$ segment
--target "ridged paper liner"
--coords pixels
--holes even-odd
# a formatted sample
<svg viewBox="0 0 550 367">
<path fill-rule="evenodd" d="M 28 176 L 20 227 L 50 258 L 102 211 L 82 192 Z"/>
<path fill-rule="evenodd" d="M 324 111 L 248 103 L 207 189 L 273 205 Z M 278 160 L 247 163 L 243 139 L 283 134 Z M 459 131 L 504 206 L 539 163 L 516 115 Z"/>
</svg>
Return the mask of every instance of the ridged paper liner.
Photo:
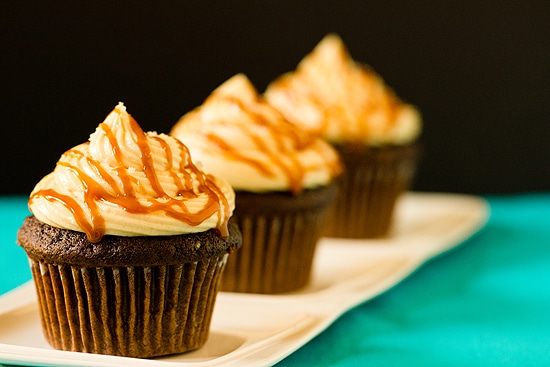
<svg viewBox="0 0 550 367">
<path fill-rule="evenodd" d="M 301 198 L 272 199 L 266 208 L 261 194 L 246 197 L 247 202 L 243 210 L 243 199 L 237 192 L 236 211 L 233 217 L 237 222 L 242 234 L 242 247 L 228 261 L 221 280 L 221 291 L 272 294 L 296 291 L 304 286 L 309 282 L 316 246 L 325 223 L 328 209 L 335 196 L 336 186 L 331 186 L 316 193 L 316 198 L 310 202 Z M 246 206 L 257 206 L 253 212 L 248 212 Z M 297 207 L 288 208 L 293 200 L 298 202 Z"/>
<path fill-rule="evenodd" d="M 227 254 L 213 259 L 179 265 L 143 267 L 85 267 L 50 264 L 30 259 L 32 274 L 36 286 L 43 329 L 46 339 L 54 348 L 63 350 L 143 358 L 184 352 L 201 347 L 206 341 L 209 333 L 210 323 L 217 293 L 218 280 L 227 259 Z"/>
<path fill-rule="evenodd" d="M 377 148 L 336 146 L 339 151 L 345 167 L 345 171 L 340 178 L 340 187 L 339 194 L 331 210 L 324 235 L 330 237 L 353 238 L 375 238 L 387 235 L 392 223 L 394 208 L 399 195 L 410 188 L 416 169 L 419 149 L 415 144 L 410 146 Z"/>
</svg>

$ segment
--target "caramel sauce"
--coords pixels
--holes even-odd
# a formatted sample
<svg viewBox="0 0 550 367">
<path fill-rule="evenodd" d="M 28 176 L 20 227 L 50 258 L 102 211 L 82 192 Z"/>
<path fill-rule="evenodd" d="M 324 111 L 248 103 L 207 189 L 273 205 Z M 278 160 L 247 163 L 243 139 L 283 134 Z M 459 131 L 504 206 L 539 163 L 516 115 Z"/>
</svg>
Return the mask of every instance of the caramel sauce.
<svg viewBox="0 0 550 367">
<path fill-rule="evenodd" d="M 260 172 L 267 177 L 273 177 L 274 173 L 262 162 L 257 159 L 252 158 L 245 155 L 238 149 L 232 147 L 223 140 L 214 134 L 207 134 L 206 137 L 223 152 L 225 157 L 232 160 L 245 162 L 249 165 L 253 166 L 256 170 Z"/>
<path fill-rule="evenodd" d="M 322 121 L 316 121 L 318 125 L 310 129 L 311 133 L 322 136 L 328 130 L 329 122 L 337 120 L 334 116 L 339 116 L 342 123 L 338 123 L 338 128 L 346 139 L 362 141 L 372 135 L 369 123 L 369 117 L 375 113 L 382 113 L 385 118 L 384 130 L 388 133 L 396 126 L 397 118 L 403 105 L 394 92 L 382 84 L 383 90 L 377 90 L 381 82 L 371 68 L 366 65 L 350 60 L 346 48 L 340 48 L 341 58 L 354 73 L 362 73 L 359 77 L 368 79 L 367 86 L 370 90 L 369 97 L 357 104 L 348 106 L 346 101 L 342 102 L 331 102 L 322 100 L 314 85 L 307 82 L 309 77 L 305 71 L 298 69 L 291 74 L 285 75 L 274 82 L 271 87 L 276 89 L 278 93 L 283 93 L 288 101 L 307 101 L 323 114 Z M 345 109 L 350 108 L 354 111 L 353 116 L 356 121 L 349 123 Z M 347 80 L 355 77 L 346 75 Z M 300 121 L 293 121 L 300 125 Z"/>
<path fill-rule="evenodd" d="M 295 126 L 289 122 L 279 113 L 273 109 L 273 115 L 265 117 L 265 112 L 253 104 L 246 104 L 236 98 L 226 98 L 227 101 L 234 104 L 256 124 L 269 133 L 270 141 L 274 141 L 276 146 L 275 150 L 265 143 L 266 139 L 255 132 L 255 129 L 251 128 L 247 131 L 247 135 L 253 142 L 256 149 L 264 154 L 267 159 L 250 157 L 246 156 L 239 146 L 233 146 L 217 135 L 212 133 L 205 135 L 209 140 L 221 150 L 226 158 L 236 161 L 246 162 L 267 178 L 276 176 L 275 170 L 279 169 L 287 177 L 287 181 L 291 191 L 296 194 L 300 193 L 303 189 L 304 173 L 306 169 L 297 158 L 295 151 L 311 148 L 317 138 L 301 131 Z M 330 167 L 334 174 L 340 171 L 340 165 L 336 163 Z M 267 108 L 267 103 L 259 100 L 254 103 L 263 104 Z M 329 162 L 328 157 L 325 164 Z"/>
<path fill-rule="evenodd" d="M 171 177 L 178 190 L 177 195 L 173 198 L 165 192 L 157 176 L 150 147 L 145 134 L 134 119 L 130 115 L 130 125 L 131 131 L 136 138 L 140 154 L 143 171 L 156 196 L 152 198 L 138 200 L 135 189 L 136 181 L 128 172 L 125 166 L 122 150 L 118 144 L 115 135 L 106 123 L 100 125 L 111 145 L 113 155 L 117 164 L 114 168 L 114 172 L 120 183 L 95 160 L 87 158 L 88 165 L 104 182 L 106 189 L 93 178 L 80 169 L 64 161 L 57 164 L 69 169 L 80 182 L 84 192 L 84 202 L 83 206 L 75 200 L 52 189 L 39 190 L 31 195 L 30 202 L 39 196 L 51 202 L 59 202 L 71 212 L 80 228 L 85 232 L 90 242 L 98 242 L 105 234 L 105 222 L 98 208 L 98 202 L 102 201 L 114 204 L 133 214 L 145 214 L 162 211 L 168 216 L 195 227 L 200 224 L 218 211 L 224 210 L 224 216 L 220 215 L 217 225 L 216 230 L 220 236 L 224 237 L 228 236 L 227 222 L 230 214 L 230 208 L 226 197 L 215 183 L 213 177 L 202 172 L 191 162 L 188 150 L 181 142 L 177 141 L 181 152 L 181 161 L 178 173 L 183 174 L 181 180 L 176 172 L 171 173 Z M 207 194 L 208 200 L 203 209 L 196 213 L 192 213 L 188 210 L 185 199 L 198 196 L 193 191 L 193 180 L 198 180 L 198 191 Z M 166 156 L 167 167 L 171 172 L 173 167 L 173 153 L 168 144 L 158 137 L 152 137 L 160 141 Z M 67 151 L 67 155 L 83 155 L 77 149 Z"/>
</svg>

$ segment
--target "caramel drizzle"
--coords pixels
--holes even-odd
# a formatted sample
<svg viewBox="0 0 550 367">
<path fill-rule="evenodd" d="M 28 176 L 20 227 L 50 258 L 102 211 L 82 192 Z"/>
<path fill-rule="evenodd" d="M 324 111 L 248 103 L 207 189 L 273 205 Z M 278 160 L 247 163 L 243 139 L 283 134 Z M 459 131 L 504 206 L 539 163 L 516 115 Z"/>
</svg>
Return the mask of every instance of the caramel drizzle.
<svg viewBox="0 0 550 367">
<path fill-rule="evenodd" d="M 77 167 L 62 161 L 57 164 L 67 168 L 78 178 L 84 190 L 84 205 L 82 206 L 75 200 L 52 189 L 39 190 L 32 195 L 29 202 L 40 196 L 51 202 L 59 202 L 71 212 L 80 228 L 85 232 L 90 242 L 99 242 L 105 234 L 105 221 L 100 212 L 97 203 L 101 201 L 112 203 L 133 214 L 148 214 L 153 212 L 162 211 L 170 217 L 192 226 L 197 226 L 218 211 L 224 210 L 224 215 L 219 215 L 216 231 L 222 237 L 228 237 L 228 229 L 227 224 L 230 213 L 230 209 L 227 199 L 221 190 L 215 183 L 213 177 L 202 172 L 190 161 L 189 150 L 180 142 L 176 140 L 181 152 L 181 159 L 179 167 L 173 167 L 173 153 L 168 144 L 159 137 L 152 137 L 159 141 L 165 153 L 172 179 L 179 190 L 173 198 L 165 192 L 158 178 L 154 167 L 152 153 L 145 134 L 131 115 L 130 117 L 130 129 L 136 137 L 144 173 L 157 197 L 149 199 L 142 204 L 137 198 L 134 186 L 135 180 L 125 169 L 122 152 L 114 134 L 108 125 L 104 123 L 100 125 L 110 142 L 117 164 L 115 171 L 122 184 L 122 190 L 114 178 L 96 161 L 90 158 L 86 158 L 88 164 L 94 172 L 106 183 L 110 190 L 105 189 L 91 177 Z M 207 194 L 208 199 L 204 208 L 195 214 L 188 211 L 185 198 L 198 197 L 193 191 L 193 179 L 198 180 L 198 190 Z M 79 150 L 72 149 L 65 154 L 83 155 Z M 173 168 L 176 168 L 184 176 L 181 180 Z"/>
<path fill-rule="evenodd" d="M 345 120 L 339 126 L 343 136 L 352 137 L 362 140 L 371 136 L 371 130 L 368 122 L 370 116 L 377 112 L 381 112 L 386 116 L 385 132 L 389 133 L 396 125 L 398 116 L 403 105 L 397 96 L 385 84 L 382 91 L 377 92 L 375 86 L 379 81 L 373 71 L 367 66 L 351 60 L 344 48 L 341 52 L 345 52 L 342 56 L 342 62 L 346 63 L 347 67 L 343 72 L 342 78 L 351 80 L 356 79 L 352 73 L 361 73 L 369 79 L 369 86 L 372 92 L 369 98 L 363 100 L 360 106 L 352 106 L 351 108 L 360 110 L 360 114 L 356 115 L 357 121 L 351 124 Z M 327 129 L 332 116 L 347 116 L 343 109 L 350 108 L 346 104 L 330 103 L 321 99 L 314 82 L 307 82 L 308 74 L 299 69 L 292 74 L 288 74 L 275 81 L 272 87 L 283 93 L 289 101 L 305 100 L 312 104 L 317 110 L 322 112 L 323 118 L 311 133 L 322 135 Z"/>
<path fill-rule="evenodd" d="M 212 133 L 206 134 L 207 138 L 223 152 L 225 157 L 237 161 L 245 162 L 256 169 L 259 173 L 267 177 L 275 177 L 274 167 L 278 167 L 286 177 L 291 191 L 296 194 L 300 193 L 303 189 L 303 182 L 305 170 L 316 167 L 306 167 L 302 165 L 293 150 L 313 149 L 316 138 L 300 131 L 280 114 L 273 109 L 277 122 L 264 115 L 261 109 L 255 108 L 255 104 L 246 104 L 236 98 L 227 98 L 228 101 L 238 106 L 241 111 L 246 114 L 257 124 L 265 128 L 276 147 L 275 150 L 265 143 L 265 139 L 251 129 L 247 132 L 258 151 L 262 152 L 267 159 L 248 157 L 242 152 L 238 146 L 232 146 L 216 134 Z M 335 162 L 330 168 L 333 175 L 340 171 L 340 165 Z M 260 104 L 265 103 L 258 99 L 256 103 Z M 317 152 L 322 153 L 321 145 Z M 327 157 L 325 164 L 330 162 Z"/>
</svg>

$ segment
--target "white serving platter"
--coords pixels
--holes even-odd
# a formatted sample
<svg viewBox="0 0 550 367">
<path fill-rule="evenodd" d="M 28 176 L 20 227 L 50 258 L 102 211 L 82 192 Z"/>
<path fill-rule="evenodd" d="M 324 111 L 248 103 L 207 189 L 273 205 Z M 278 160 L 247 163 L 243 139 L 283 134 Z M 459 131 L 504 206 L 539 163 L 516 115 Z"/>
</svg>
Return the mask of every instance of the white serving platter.
<svg viewBox="0 0 550 367">
<path fill-rule="evenodd" d="M 312 280 L 308 286 L 298 292 L 282 295 L 263 295 L 220 292 L 216 303 L 209 340 L 201 349 L 192 352 L 152 359 L 138 359 L 53 350 L 43 337 L 33 283 L 29 282 L 0 297 L 0 363 L 30 366 L 93 366 L 97 367 L 132 366 L 170 367 L 183 366 L 266 366 L 273 365 L 299 348 L 325 329 L 347 310 L 384 292 L 408 276 L 428 260 L 459 245 L 483 227 L 489 216 L 488 204 L 479 197 L 455 194 L 407 193 L 398 202 L 393 230 L 388 238 L 373 240 L 350 240 L 331 238 L 321 238 L 315 259 Z"/>
</svg>

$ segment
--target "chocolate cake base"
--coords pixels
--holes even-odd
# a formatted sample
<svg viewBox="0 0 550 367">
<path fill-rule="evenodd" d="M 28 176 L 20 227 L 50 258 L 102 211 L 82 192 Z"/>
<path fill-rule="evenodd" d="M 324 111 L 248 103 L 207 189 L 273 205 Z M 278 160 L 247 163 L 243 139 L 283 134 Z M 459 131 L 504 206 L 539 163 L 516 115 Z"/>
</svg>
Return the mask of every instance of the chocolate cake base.
<svg viewBox="0 0 550 367">
<path fill-rule="evenodd" d="M 79 232 L 57 229 L 30 217 L 25 222 L 19 233 L 18 242 L 27 252 L 37 292 L 41 319 L 45 337 L 54 348 L 63 350 L 143 358 L 186 352 L 201 347 L 207 340 L 220 277 L 230 252 L 240 245 L 240 233 L 234 223 L 230 225 L 230 237 L 226 241 L 219 238 L 215 233 L 177 236 L 161 237 L 141 237 L 121 239 L 115 236 L 107 236 L 99 244 L 91 244 Z M 162 264 L 161 256 L 145 256 L 149 250 L 153 251 L 157 241 L 164 245 L 157 246 L 157 253 L 168 259 Z M 123 254 L 129 251 L 127 259 L 122 264 Z M 91 256 L 93 249 L 102 255 Z M 216 244 L 210 246 L 212 238 Z M 129 259 L 136 263 L 129 265 Z M 41 243 L 31 242 L 40 239 Z"/>
<path fill-rule="evenodd" d="M 331 210 L 323 236 L 346 238 L 374 238 L 386 236 L 392 223 L 394 208 L 399 195 L 410 188 L 416 170 L 419 154 L 419 145 L 393 146 L 375 148 L 362 145 L 346 144 L 348 145 L 334 145 L 339 152 L 343 162 L 345 169 L 339 180 L 340 189 L 339 194 Z"/>
<path fill-rule="evenodd" d="M 258 193 L 236 192 L 236 208 L 233 218 L 237 221 L 243 237 L 243 247 L 229 259 L 221 280 L 221 291 L 272 294 L 290 292 L 303 288 L 309 281 L 316 247 L 326 220 L 328 209 L 336 196 L 337 190 L 336 183 L 325 187 L 305 191 L 295 196 L 287 192 Z"/>
</svg>

